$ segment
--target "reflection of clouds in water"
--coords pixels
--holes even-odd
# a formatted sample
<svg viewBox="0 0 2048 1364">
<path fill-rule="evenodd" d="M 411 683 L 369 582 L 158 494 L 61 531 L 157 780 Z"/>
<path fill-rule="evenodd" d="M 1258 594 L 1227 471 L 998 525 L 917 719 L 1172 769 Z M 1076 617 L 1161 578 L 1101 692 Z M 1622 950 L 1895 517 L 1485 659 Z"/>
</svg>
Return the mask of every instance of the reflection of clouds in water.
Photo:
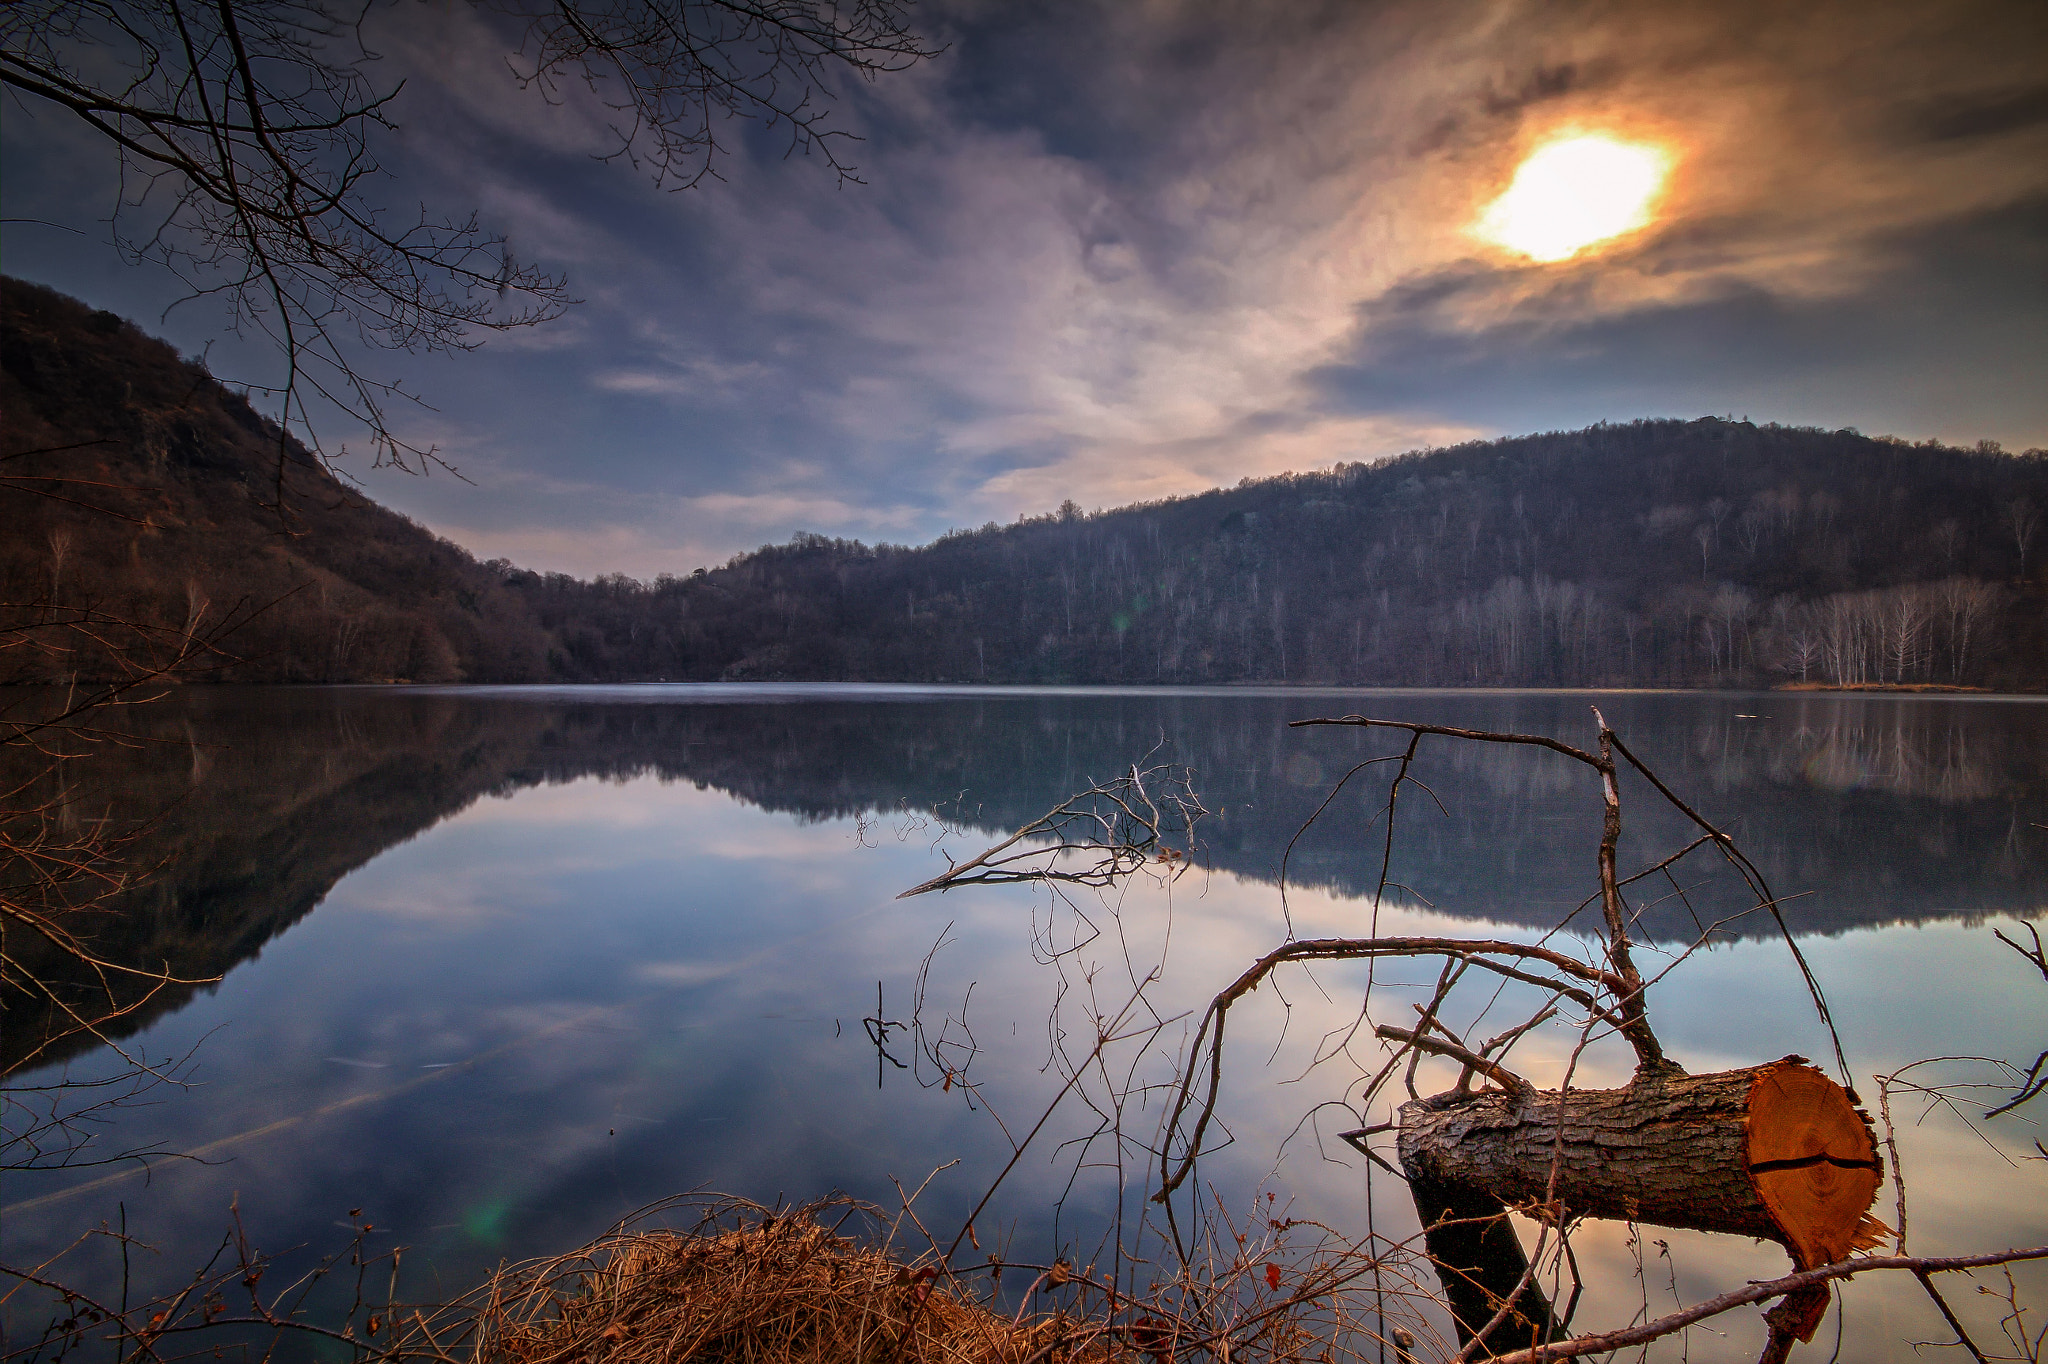
<svg viewBox="0 0 2048 1364">
<path fill-rule="evenodd" d="M 330 905 L 335 912 L 358 911 L 408 923 L 418 928 L 470 929 L 515 912 L 504 893 L 509 879 L 502 869 L 478 870 L 483 873 L 467 878 L 448 877 L 427 885 L 367 886 L 356 888 Z"/>
<path fill-rule="evenodd" d="M 211 1229 L 237 1188 L 263 1242 L 291 1245 L 350 1205 L 422 1244 L 456 1283 L 497 1257 L 558 1250 L 641 1202 L 695 1185 L 766 1196 L 840 1186 L 887 1198 L 889 1174 L 915 1179 L 951 1158 L 964 1160 L 928 1197 L 933 1218 L 961 1216 L 1009 1153 L 998 1127 L 951 1094 L 888 1071 L 880 1090 L 858 1025 L 883 981 L 887 1017 L 906 1017 L 917 963 L 947 929 L 952 942 L 933 958 L 926 1022 L 959 1010 L 971 987 L 981 1093 L 1011 1124 L 1034 1119 L 1060 1081 L 1043 1067 L 1058 973 L 1031 959 L 1032 928 L 1044 931 L 1054 903 L 1024 887 L 893 901 L 936 857 L 922 837 L 854 845 L 851 820 L 804 822 L 685 785 L 646 778 L 539 786 L 479 807 L 386 854 L 336 887 L 332 905 L 371 908 L 393 897 L 486 906 L 489 917 L 441 921 L 433 938 L 387 913 L 315 914 L 156 1036 L 155 1042 L 233 1022 L 204 1052 L 211 1087 L 162 1110 L 160 1129 L 176 1146 L 355 1092 L 363 1079 L 323 1057 L 377 1057 L 407 1068 L 505 1051 L 424 1094 L 329 1118 L 290 1139 L 253 1145 L 226 1168 L 168 1169 L 135 1206 L 160 1231 Z M 1235 1190 L 1268 1178 L 1340 1230 L 1364 1225 L 1359 1167 L 1327 1163 L 1299 1121 L 1318 1102 L 1351 1098 L 1384 1049 L 1367 1035 L 1318 1067 L 1356 1021 L 1364 966 L 1333 964 L 1289 973 L 1233 1012 L 1221 1116 L 1235 1143 L 1206 1163 L 1203 1177 Z M 1944 1049 L 2001 1051 L 2048 1028 L 1975 930 L 1951 927 L 1820 940 L 1810 947 L 1861 1070 Z M 1069 1036 L 1092 1036 L 1085 1013 L 1121 1004 L 1130 975 L 1160 961 L 1159 1012 L 1194 1010 L 1285 933 L 1276 892 L 1265 883 L 1211 869 L 1077 901 L 1101 934 L 1068 961 L 1067 979 L 1097 983 L 1066 1001 Z M 1700 955 L 1651 993 L 1671 1051 L 1696 1071 L 1825 1049 L 1783 947 L 1759 941 Z M 2028 1218 L 1966 1150 L 1931 1129 L 1906 1149 L 1910 1168 L 1948 1175 L 1914 1215 L 1927 1250 L 1981 1245 Z M 1780 1269 L 1781 1254 L 1742 1241 L 1651 1232 L 1671 1244 L 1687 1302 Z M 1054 1146 L 1093 1121 L 1077 1105 L 1005 1187 L 1024 1244 L 1041 1234 L 1072 1167 Z M 1588 1227 L 1578 1245 L 1591 1284 L 1582 1322 L 1624 1320 L 1640 1302 L 1623 1228 Z M 1371 906 L 1325 889 L 1289 891 L 1297 935 L 1365 934 Z M 1521 937 L 1525 930 L 1433 912 L 1391 896 L 1378 915 L 1381 933 Z M 1534 998 L 1517 986 L 1487 1011 L 1478 990 L 1445 1020 L 1460 1031 L 1489 1036 L 1525 1016 Z M 1381 964 L 1381 1020 L 1428 996 L 1436 962 Z M 1513 1059 L 1538 1084 L 1561 1078 L 1575 1037 L 1560 1030 L 1530 1038 Z M 1603 1042 L 1580 1063 L 1576 1084 L 1617 1085 L 1629 1074 L 1626 1052 Z M 1170 1076 L 1191 1023 L 1178 1022 L 1133 1072 L 1146 1083 Z M 1374 1208 L 1383 1228 L 1413 1221 L 1404 1189 L 1378 1180 Z M 1106 1174 L 1090 1172 L 1072 1209 L 1107 1207 Z M 1070 943 L 1087 930 L 1063 907 L 1052 935 Z M 1900 980 L 1942 1007 L 1900 1007 Z M 1157 1111 L 1142 1109 L 1132 1135 L 1150 1140 Z M 1419 1083 L 1441 1089 L 1452 1075 L 1432 1062 Z M 983 846 L 969 833 L 947 845 L 957 859 Z"/>
<path fill-rule="evenodd" d="M 686 781 L 660 779 L 650 774 L 605 779 L 596 787 L 589 779 L 529 786 L 500 794 L 498 799 L 479 802 L 454 818 L 469 825 L 552 827 L 601 825 L 615 830 L 664 826 L 678 818 L 715 818 L 734 810 L 731 798 Z"/>
<path fill-rule="evenodd" d="M 559 872 L 575 866 L 608 867 L 625 860 L 662 859 L 685 847 L 693 858 L 768 862 L 790 869 L 809 864 L 843 869 L 833 854 L 844 849 L 822 848 L 807 826 L 812 820 L 761 819 L 757 809 L 725 792 L 682 779 L 662 776 L 651 770 L 523 788 L 474 805 L 446 821 L 447 825 L 484 830 L 521 830 L 523 837 L 543 840 L 540 846 L 509 849 L 516 856 L 523 853 Z M 672 841 L 665 844 L 647 840 L 650 833 Z"/>
<path fill-rule="evenodd" d="M 764 951 L 736 961 L 668 960 L 644 962 L 632 968 L 631 977 L 652 984 L 677 988 L 690 988 L 711 983 L 744 973 L 758 966 L 768 958 L 768 953 Z"/>
</svg>

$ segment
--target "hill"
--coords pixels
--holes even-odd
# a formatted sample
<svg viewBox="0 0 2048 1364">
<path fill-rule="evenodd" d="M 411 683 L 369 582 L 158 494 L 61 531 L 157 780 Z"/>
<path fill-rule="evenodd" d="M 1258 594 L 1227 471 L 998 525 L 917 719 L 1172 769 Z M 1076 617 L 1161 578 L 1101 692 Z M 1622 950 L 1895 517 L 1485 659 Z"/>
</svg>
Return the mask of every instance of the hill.
<svg viewBox="0 0 2048 1364">
<path fill-rule="evenodd" d="M 232 628 L 196 662 L 215 678 L 267 681 L 406 679 L 428 681 L 544 675 L 546 643 L 497 571 L 343 484 L 234 392 L 129 323 L 32 284 L 0 280 L 0 505 L 0 595 L 10 627 L 40 623 L 34 638 L 0 654 L 0 681 L 113 677 L 137 657 L 163 657 L 179 636 Z"/>
<path fill-rule="evenodd" d="M 283 520 L 275 509 L 280 437 L 245 401 L 122 320 L 28 284 L 5 282 L 0 407 L 8 424 L 0 587 L 16 611 L 88 603 L 109 617 L 167 627 L 241 603 L 264 609 L 226 640 L 218 675 L 243 680 L 472 680 L 805 679 L 1141 683 L 1287 682 L 1380 685 L 1946 685 L 2038 690 L 2048 685 L 2048 452 L 2012 453 L 1714 419 L 1649 421 L 1481 442 L 1090 514 L 1075 506 L 906 548 L 801 536 L 683 576 L 585 581 L 478 560 L 336 481 L 286 441 Z M 15 678 L 90 674 L 114 665 L 83 641 L 64 657 L 13 655 Z M 86 480 L 72 492 L 132 521 L 33 494 L 23 477 Z"/>
</svg>

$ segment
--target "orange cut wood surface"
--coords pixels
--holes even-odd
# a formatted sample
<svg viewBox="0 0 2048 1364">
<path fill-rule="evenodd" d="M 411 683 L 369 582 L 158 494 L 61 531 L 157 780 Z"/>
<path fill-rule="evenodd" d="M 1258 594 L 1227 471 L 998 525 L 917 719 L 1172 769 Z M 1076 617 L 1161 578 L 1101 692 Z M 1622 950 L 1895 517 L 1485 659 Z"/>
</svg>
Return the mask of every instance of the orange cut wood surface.
<svg viewBox="0 0 2048 1364">
<path fill-rule="evenodd" d="M 1858 1112 L 1847 1091 L 1812 1066 L 1791 1058 L 1759 1071 L 1751 1089 L 1746 1128 L 1746 1160 L 1759 1197 L 1786 1236 L 1795 1259 L 1803 1269 L 1836 1262 L 1858 1248 L 1866 1214 L 1880 1186 L 1881 1172 L 1874 1136 L 1866 1119 Z"/>
</svg>

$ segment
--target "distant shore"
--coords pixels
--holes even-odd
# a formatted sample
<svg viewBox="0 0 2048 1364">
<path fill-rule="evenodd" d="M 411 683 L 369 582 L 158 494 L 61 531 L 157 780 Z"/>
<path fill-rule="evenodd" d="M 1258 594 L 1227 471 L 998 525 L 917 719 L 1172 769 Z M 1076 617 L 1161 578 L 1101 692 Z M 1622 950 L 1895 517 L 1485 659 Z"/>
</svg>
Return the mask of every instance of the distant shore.
<svg viewBox="0 0 2048 1364">
<path fill-rule="evenodd" d="M 1778 684 L 1771 690 L 1794 692 L 1868 692 L 1891 693 L 1961 693 L 1992 694 L 1992 688 L 1952 684 L 1924 683 L 1872 683 L 1838 684 L 1818 682 L 1792 682 Z"/>
</svg>

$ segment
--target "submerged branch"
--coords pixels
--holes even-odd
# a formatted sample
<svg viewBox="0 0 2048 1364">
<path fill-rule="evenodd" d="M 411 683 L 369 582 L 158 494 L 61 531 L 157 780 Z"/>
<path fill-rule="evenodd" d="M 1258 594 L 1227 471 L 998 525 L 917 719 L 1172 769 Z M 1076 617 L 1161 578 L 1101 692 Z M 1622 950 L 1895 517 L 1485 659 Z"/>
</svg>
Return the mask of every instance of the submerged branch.
<svg viewBox="0 0 2048 1364">
<path fill-rule="evenodd" d="M 1193 789 L 1189 769 L 1168 765 L 1141 768 L 1134 763 L 1124 775 L 1070 796 L 999 843 L 943 873 L 898 894 L 898 900 L 964 885 L 1024 882 L 1059 882 L 1105 887 L 1151 863 L 1182 870 L 1193 853 L 1193 826 L 1206 813 Z M 1077 854 L 1092 859 L 1077 868 L 1061 867 L 1061 860 Z"/>
</svg>

